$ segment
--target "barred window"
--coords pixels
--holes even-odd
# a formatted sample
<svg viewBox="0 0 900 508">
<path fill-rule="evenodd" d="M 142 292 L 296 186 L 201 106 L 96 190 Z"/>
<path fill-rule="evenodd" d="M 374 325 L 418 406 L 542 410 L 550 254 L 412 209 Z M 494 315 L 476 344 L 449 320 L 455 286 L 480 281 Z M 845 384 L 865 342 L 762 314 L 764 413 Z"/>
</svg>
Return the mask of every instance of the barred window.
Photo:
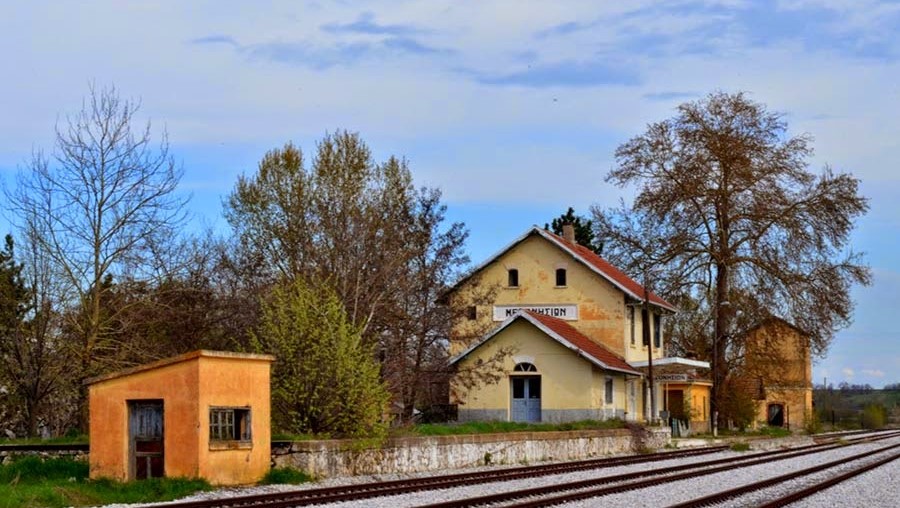
<svg viewBox="0 0 900 508">
<path fill-rule="evenodd" d="M 612 377 L 607 377 L 605 381 L 605 404 L 613 404 L 614 382 Z"/>
<path fill-rule="evenodd" d="M 251 441 L 250 408 L 217 408 L 210 408 L 210 441 Z"/>
</svg>

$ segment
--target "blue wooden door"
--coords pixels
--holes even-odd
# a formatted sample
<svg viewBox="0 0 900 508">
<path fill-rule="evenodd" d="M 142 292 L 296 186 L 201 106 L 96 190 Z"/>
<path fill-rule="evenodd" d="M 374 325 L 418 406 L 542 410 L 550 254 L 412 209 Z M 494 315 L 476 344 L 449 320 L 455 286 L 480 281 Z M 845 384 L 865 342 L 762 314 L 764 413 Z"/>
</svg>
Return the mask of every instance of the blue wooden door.
<svg viewBox="0 0 900 508">
<path fill-rule="evenodd" d="M 511 420 L 521 422 L 541 422 L 541 378 L 538 376 L 516 376 L 511 378 L 511 390 L 512 394 L 511 407 Z"/>
</svg>

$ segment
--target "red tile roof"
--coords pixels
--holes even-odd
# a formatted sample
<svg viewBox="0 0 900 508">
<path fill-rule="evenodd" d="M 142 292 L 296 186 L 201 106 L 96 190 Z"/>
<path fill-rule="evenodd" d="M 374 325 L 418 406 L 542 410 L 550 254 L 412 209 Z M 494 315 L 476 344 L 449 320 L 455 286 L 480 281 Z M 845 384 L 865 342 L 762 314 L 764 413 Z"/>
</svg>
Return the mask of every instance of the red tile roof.
<svg viewBox="0 0 900 508">
<path fill-rule="evenodd" d="M 568 342 L 586 355 L 591 357 L 608 369 L 640 374 L 622 358 L 603 346 L 595 342 L 566 322 L 560 319 L 540 314 L 524 309 L 522 313 L 532 317 L 561 338 Z"/>
<path fill-rule="evenodd" d="M 623 272 L 614 266 L 590 249 L 577 243 L 572 243 L 560 236 L 545 230 L 544 233 L 565 248 L 575 254 L 592 267 L 604 274 L 615 283 L 625 288 L 639 299 L 643 300 L 644 287 L 629 277 Z M 648 292 L 648 299 L 651 303 L 668 308 L 668 309 L 675 310 L 674 306 L 652 292 Z"/>
<path fill-rule="evenodd" d="M 559 319 L 526 310 L 519 310 L 495 329 L 464 351 L 450 359 L 450 365 L 455 364 L 486 343 L 518 319 L 525 319 L 552 338 L 562 345 L 572 350 L 590 362 L 604 369 L 618 371 L 634 375 L 642 375 L 639 371 L 632 367 L 621 357 L 591 339 L 564 321 Z"/>
</svg>

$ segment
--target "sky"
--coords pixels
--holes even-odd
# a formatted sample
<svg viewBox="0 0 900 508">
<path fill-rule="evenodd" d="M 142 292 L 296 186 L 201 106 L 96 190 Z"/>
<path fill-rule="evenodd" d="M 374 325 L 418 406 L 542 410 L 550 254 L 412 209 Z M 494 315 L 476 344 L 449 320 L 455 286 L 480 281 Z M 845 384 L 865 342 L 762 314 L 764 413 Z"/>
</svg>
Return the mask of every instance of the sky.
<svg viewBox="0 0 900 508">
<path fill-rule="evenodd" d="M 471 232 L 467 250 L 476 265 L 534 224 L 542 225 L 572 206 L 582 215 L 593 205 L 611 207 L 634 192 L 604 183 L 618 145 L 643 132 L 648 124 L 674 116 L 677 105 L 715 91 L 742 92 L 785 116 L 791 134 L 810 134 L 814 139 L 810 170 L 817 172 L 827 165 L 858 177 L 871 208 L 852 235 L 853 250 L 866 252 L 875 283 L 852 291 L 857 305 L 853 325 L 838 333 L 827 355 L 814 366 L 815 382 L 882 385 L 900 381 L 900 328 L 891 324 L 900 300 L 900 183 L 896 148 L 900 127 L 900 2 L 863 0 L 709 1 L 423 1 L 168 1 L 146 2 L 96 1 L 0 2 L 0 170 L 7 188 L 35 149 L 52 150 L 54 124 L 78 110 L 90 84 L 115 85 L 122 96 L 141 100 L 141 116 L 152 121 L 156 133 L 165 130 L 184 173 L 179 192 L 190 195 L 191 227 L 226 230 L 221 204 L 240 174 L 251 174 L 265 152 L 291 141 L 311 154 L 318 139 L 340 128 L 358 132 L 380 161 L 393 154 L 407 158 L 417 185 L 441 188 L 451 221 L 464 221 Z"/>
</svg>

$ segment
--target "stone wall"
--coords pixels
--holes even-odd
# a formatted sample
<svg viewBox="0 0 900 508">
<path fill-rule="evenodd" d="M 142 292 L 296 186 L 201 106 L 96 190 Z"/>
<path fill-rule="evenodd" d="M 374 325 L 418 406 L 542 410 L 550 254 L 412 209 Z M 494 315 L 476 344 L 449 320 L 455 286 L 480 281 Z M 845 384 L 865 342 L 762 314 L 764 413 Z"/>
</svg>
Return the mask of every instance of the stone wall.
<svg viewBox="0 0 900 508">
<path fill-rule="evenodd" d="M 645 436 L 636 436 L 627 429 L 556 432 L 530 432 L 495 434 L 399 438 L 388 439 L 381 447 L 359 448 L 349 441 L 339 440 L 326 440 L 295 442 L 276 442 L 272 444 L 273 467 L 296 467 L 318 477 L 329 477 L 368 474 L 409 473 L 427 471 L 440 471 L 495 464 L 522 464 L 553 460 L 558 461 L 584 459 L 598 456 L 629 453 L 644 449 L 656 449 L 664 446 L 669 442 L 670 432 L 668 428 L 651 429 Z"/>
<path fill-rule="evenodd" d="M 87 444 L 82 445 L 0 445 L 0 464 L 7 464 L 20 457 L 34 456 L 44 460 L 55 458 L 71 458 L 75 460 L 88 461 L 89 448 Z"/>
</svg>

